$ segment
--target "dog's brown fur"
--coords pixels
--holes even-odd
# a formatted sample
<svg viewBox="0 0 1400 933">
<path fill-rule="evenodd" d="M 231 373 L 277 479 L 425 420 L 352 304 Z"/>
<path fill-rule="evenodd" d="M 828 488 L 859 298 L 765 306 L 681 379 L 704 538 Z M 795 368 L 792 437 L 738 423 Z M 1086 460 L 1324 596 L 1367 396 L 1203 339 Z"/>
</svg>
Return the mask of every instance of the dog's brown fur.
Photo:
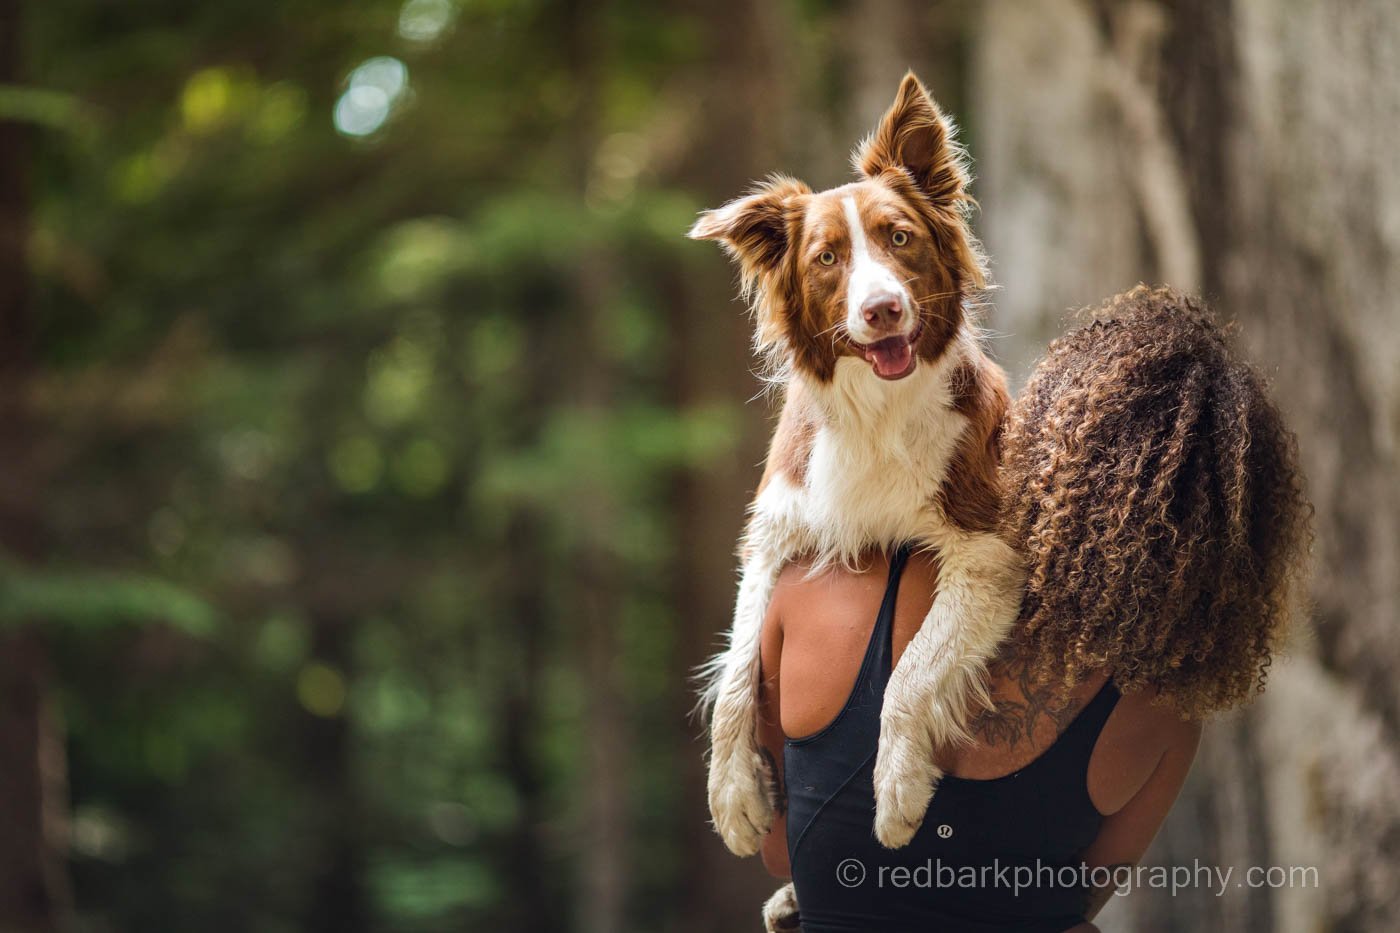
<svg viewBox="0 0 1400 933">
<path fill-rule="evenodd" d="M 772 818 L 767 771 L 753 734 L 758 661 L 757 634 L 777 570 L 794 557 L 853 563 L 870 550 L 911 542 L 939 553 L 946 585 L 893 676 L 884 707 L 876 774 L 876 835 L 888 846 L 904 845 L 917 828 L 939 777 L 931 749 L 966 736 L 965 723 L 986 661 L 1015 616 L 1021 581 L 1020 558 L 996 536 L 998 429 L 1008 403 L 1004 377 L 982 348 L 968 313 L 986 279 L 985 261 L 968 223 L 967 169 L 950 124 L 912 73 L 902 82 L 894 104 L 853 158 L 860 180 L 820 193 L 789 177 L 773 176 L 748 195 L 701 216 L 690 235 L 719 241 L 738 262 L 743 290 L 754 300 L 757 348 L 767 355 L 787 394 L 741 551 L 745 568 L 728 649 L 710 663 L 707 699 L 713 702 L 709 799 L 716 827 L 734 852 L 752 854 Z"/>
</svg>

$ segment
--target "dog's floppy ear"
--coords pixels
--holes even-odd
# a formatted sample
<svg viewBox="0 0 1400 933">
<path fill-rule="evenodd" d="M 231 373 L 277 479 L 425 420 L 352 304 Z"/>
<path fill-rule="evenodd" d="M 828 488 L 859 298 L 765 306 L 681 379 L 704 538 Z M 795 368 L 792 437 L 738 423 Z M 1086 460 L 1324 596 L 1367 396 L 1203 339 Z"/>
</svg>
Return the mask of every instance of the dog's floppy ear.
<svg viewBox="0 0 1400 933">
<path fill-rule="evenodd" d="M 746 278 L 777 268 L 795 233 L 802 197 L 811 193 L 810 188 L 801 182 L 784 176 L 772 176 L 749 194 L 715 209 L 703 212 L 688 233 L 689 238 L 719 240 L 728 252 L 741 263 Z"/>
<path fill-rule="evenodd" d="M 969 180 L 963 153 L 954 139 L 954 128 L 930 97 L 920 81 L 911 70 L 903 79 L 891 109 L 886 113 L 877 129 L 853 153 L 854 168 L 867 177 L 873 178 L 892 168 L 907 170 L 919 188 L 937 206 L 966 199 L 965 190 Z"/>
</svg>

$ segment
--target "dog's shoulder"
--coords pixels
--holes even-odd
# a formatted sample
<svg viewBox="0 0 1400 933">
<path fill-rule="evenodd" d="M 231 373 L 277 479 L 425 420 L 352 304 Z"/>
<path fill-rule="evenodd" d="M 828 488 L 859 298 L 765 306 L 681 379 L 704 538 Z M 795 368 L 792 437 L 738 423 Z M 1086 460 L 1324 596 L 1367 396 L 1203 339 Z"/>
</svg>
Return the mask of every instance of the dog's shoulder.
<svg viewBox="0 0 1400 933">
<path fill-rule="evenodd" d="M 778 422 L 771 440 L 763 476 L 758 489 L 760 495 L 774 478 L 780 476 L 793 486 L 800 487 L 805 482 L 811 451 L 820 427 L 820 413 L 807 388 L 799 381 L 790 381 L 785 388 L 785 396 Z"/>
</svg>

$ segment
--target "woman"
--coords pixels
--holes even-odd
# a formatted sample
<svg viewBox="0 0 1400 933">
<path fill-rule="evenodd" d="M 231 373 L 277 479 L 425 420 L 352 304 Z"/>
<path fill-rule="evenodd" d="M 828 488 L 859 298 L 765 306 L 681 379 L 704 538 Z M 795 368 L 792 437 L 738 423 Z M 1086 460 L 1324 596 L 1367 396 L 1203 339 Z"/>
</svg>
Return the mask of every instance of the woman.
<svg viewBox="0 0 1400 933">
<path fill-rule="evenodd" d="M 1186 779 L 1206 716 L 1244 702 L 1259 690 L 1284 632 L 1309 541 L 1308 516 L 1293 442 L 1258 373 L 1234 354 L 1224 335 L 1195 302 L 1172 291 L 1139 288 L 1110 300 L 1088 325 L 1053 343 L 1012 412 L 1002 441 L 1006 536 L 1028 555 L 1029 578 L 1018 628 L 989 672 L 992 707 L 975 719 L 967 746 L 937 751 L 945 777 L 917 835 L 902 851 L 883 850 L 873 839 L 871 777 L 885 680 L 931 604 L 938 568 L 921 553 L 873 554 L 861 570 L 786 568 L 770 606 L 762 641 L 762 739 L 778 767 L 785 805 L 763 849 L 769 871 L 795 881 L 769 904 L 769 926 L 795 928 L 798 904 L 804 933 L 936 930 L 1050 932 L 1095 930 L 1090 920 L 1147 849 Z"/>
</svg>

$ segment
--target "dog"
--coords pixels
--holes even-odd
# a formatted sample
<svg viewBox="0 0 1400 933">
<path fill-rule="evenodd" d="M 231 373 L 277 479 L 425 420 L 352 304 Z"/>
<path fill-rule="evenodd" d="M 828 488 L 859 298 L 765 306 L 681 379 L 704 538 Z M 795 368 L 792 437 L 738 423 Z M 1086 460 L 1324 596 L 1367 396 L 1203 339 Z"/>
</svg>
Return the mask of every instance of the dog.
<svg viewBox="0 0 1400 933">
<path fill-rule="evenodd" d="M 935 553 L 941 566 L 936 600 L 894 671 L 884 700 L 875 773 L 875 834 L 886 847 L 903 847 L 917 831 L 942 774 L 933 762 L 933 749 L 965 738 L 970 704 L 986 698 L 984 666 L 1018 615 L 1023 574 L 1018 553 L 996 534 L 999 500 L 997 477 L 999 428 L 1009 401 L 1004 374 L 983 349 L 971 312 L 987 281 L 985 259 L 969 225 L 968 169 L 952 126 L 911 71 L 903 79 L 892 107 L 852 157 L 859 180 L 821 193 L 792 178 L 774 175 L 744 196 L 700 215 L 689 236 L 719 242 L 739 266 L 742 290 L 754 306 L 756 350 L 767 358 L 785 400 L 741 542 L 742 575 L 727 647 L 703 668 L 702 706 L 711 711 L 708 801 L 714 826 L 731 852 L 754 855 L 772 824 L 777 789 L 756 735 L 760 629 L 780 569 L 794 557 L 852 565 L 871 550 L 910 542 Z"/>
</svg>

